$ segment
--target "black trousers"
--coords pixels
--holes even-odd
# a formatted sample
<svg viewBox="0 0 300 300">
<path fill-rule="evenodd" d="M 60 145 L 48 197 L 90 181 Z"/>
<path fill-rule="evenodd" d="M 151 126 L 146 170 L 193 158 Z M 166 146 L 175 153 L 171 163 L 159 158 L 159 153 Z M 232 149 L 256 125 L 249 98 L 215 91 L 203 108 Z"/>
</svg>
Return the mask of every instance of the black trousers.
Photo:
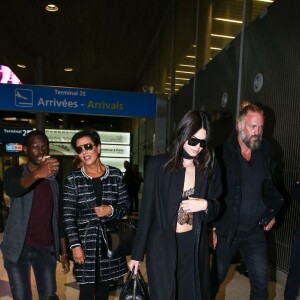
<svg viewBox="0 0 300 300">
<path fill-rule="evenodd" d="M 95 283 L 79 284 L 80 289 L 79 300 L 108 300 L 109 296 L 109 288 L 111 281 L 102 281 L 100 274 L 100 269 L 99 262 L 98 258 L 100 254 L 98 243 L 99 239 L 99 234 L 97 235 L 96 246 L 97 244 L 96 251 L 96 259 L 95 266 L 96 278 Z"/>
<path fill-rule="evenodd" d="M 192 230 L 185 232 L 176 234 L 177 242 L 177 267 L 176 274 L 177 278 L 176 279 L 177 285 L 176 300 L 190 300 L 194 299 L 194 260 L 193 237 L 193 231 Z"/>
<path fill-rule="evenodd" d="M 108 300 L 109 296 L 109 289 L 110 281 L 104 281 L 106 282 L 101 282 L 84 284 L 80 284 L 80 291 L 79 300 Z"/>
</svg>

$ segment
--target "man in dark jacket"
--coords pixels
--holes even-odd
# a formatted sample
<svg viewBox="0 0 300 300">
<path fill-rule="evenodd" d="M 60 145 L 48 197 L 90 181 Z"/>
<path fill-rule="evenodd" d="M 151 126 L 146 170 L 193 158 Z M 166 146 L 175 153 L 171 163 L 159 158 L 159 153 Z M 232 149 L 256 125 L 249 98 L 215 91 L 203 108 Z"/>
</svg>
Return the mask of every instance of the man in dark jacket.
<svg viewBox="0 0 300 300">
<path fill-rule="evenodd" d="M 212 269 L 212 299 L 214 299 L 219 289 L 220 284 L 224 281 L 233 257 L 239 251 L 248 269 L 251 287 L 250 300 L 268 300 L 267 273 L 267 244 L 264 232 L 270 230 L 275 223 L 275 215 L 283 204 L 283 198 L 273 184 L 273 177 L 275 165 L 271 146 L 262 137 L 264 122 L 264 117 L 262 109 L 255 105 L 248 103 L 241 109 L 237 124 L 237 128 L 226 142 L 223 149 L 221 162 L 223 166 L 224 176 L 224 212 L 213 228 L 213 239 L 215 250 Z"/>
<path fill-rule="evenodd" d="M 14 166 L 6 170 L 3 181 L 5 191 L 10 198 L 10 213 L 5 228 L 1 249 L 3 254 L 4 266 L 7 271 L 13 299 L 25 300 L 32 299 L 30 274 L 31 266 L 34 273 L 39 296 L 41 300 L 57 299 L 56 293 L 56 261 L 61 260 L 65 275 L 69 270 L 69 262 L 67 256 L 67 250 L 63 230 L 60 226 L 59 217 L 59 190 L 58 183 L 55 177 L 59 169 L 59 162 L 55 159 L 49 159 L 49 142 L 47 137 L 42 131 L 31 131 L 26 135 L 24 143 L 24 152 L 28 159 L 26 164 Z M 60 249 L 63 253 L 60 259 Z"/>
</svg>

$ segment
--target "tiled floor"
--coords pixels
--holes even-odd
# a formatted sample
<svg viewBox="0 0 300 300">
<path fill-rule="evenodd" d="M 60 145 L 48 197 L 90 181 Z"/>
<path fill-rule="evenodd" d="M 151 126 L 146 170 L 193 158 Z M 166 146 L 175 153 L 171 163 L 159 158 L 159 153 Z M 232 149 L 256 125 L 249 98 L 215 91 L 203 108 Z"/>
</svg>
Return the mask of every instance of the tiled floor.
<svg viewBox="0 0 300 300">
<path fill-rule="evenodd" d="M 249 280 L 234 270 L 236 265 L 232 265 L 226 280 L 221 287 L 221 289 L 217 297 L 217 300 L 245 300 L 249 299 Z M 57 294 L 60 300 L 74 300 L 78 299 L 78 287 L 71 273 L 64 275 L 61 272 L 61 265 L 58 263 L 57 270 Z M 10 300 L 12 299 L 6 272 L 3 266 L 2 254 L 0 251 L 0 300 Z M 281 285 L 272 281 L 269 281 L 269 300 L 284 300 L 283 293 L 284 287 Z M 109 300 L 118 300 L 119 290 L 111 291 Z M 33 300 L 38 300 L 37 293 L 34 281 L 34 276 L 32 276 Z M 144 264 L 143 263 L 141 268 L 144 278 L 146 273 Z M 0 237 L 0 241 L 2 241 L 3 234 L 1 232 Z M 297 300 L 300 300 L 299 296 Z"/>
</svg>

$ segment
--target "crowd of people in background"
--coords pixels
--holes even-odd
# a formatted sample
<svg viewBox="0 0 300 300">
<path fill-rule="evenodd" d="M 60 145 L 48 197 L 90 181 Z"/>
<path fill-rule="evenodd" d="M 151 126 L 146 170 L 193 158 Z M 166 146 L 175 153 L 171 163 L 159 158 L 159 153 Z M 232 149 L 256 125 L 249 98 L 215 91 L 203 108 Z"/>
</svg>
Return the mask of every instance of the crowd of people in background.
<svg viewBox="0 0 300 300">
<path fill-rule="evenodd" d="M 9 215 L 5 223 L 0 213 L 0 232 L 4 232 L 1 248 L 13 299 L 24 300 L 32 299 L 30 275 L 32 269 L 35 277 L 39 298 L 47 300 L 57 299 L 56 275 L 57 261 L 61 262 L 62 273 L 67 274 L 70 269 L 70 259 L 74 264 L 73 274 L 79 287 L 79 300 L 108 300 L 111 283 L 117 278 L 121 278 L 130 270 L 137 273 L 146 256 L 146 267 L 151 299 L 158 300 L 215 299 L 222 283 L 226 277 L 233 259 L 239 252 L 250 283 L 250 300 L 268 300 L 268 256 L 265 232 L 271 230 L 276 222 L 276 216 L 285 201 L 277 188 L 275 175 L 276 163 L 272 147 L 263 136 L 264 114 L 262 108 L 247 101 L 242 103 L 235 129 L 216 156 L 212 147 L 210 123 L 207 114 L 194 110 L 188 111 L 180 121 L 174 133 L 168 153 L 151 157 L 145 167 L 145 182 L 137 164 L 124 160 L 124 174 L 118 168 L 106 165 L 101 161 L 101 138 L 94 129 L 82 129 L 72 137 L 71 145 L 76 153 L 73 162 L 74 169 L 67 176 L 61 188 L 57 176 L 60 171 L 60 164 L 58 160 L 49 156 L 49 141 L 44 132 L 37 130 L 31 131 L 25 136 L 23 147 L 27 160 L 25 164 L 13 166 L 7 169 L 0 184 L 0 209 L 6 206 L 3 196 L 4 191 L 10 199 Z M 130 261 L 123 257 L 110 258 L 107 254 L 107 248 L 102 223 L 129 217 L 137 212 L 139 221 Z M 298 222 L 293 242 L 285 292 L 285 300 L 296 300 L 300 283 L 300 222 Z M 300 176 L 293 186 L 292 198 L 300 200 Z M 209 243 L 214 254 L 210 264 Z M 139 198 L 143 181 L 142 199 Z"/>
<path fill-rule="evenodd" d="M 129 214 L 131 214 L 134 212 L 138 212 L 139 210 L 139 194 L 142 181 L 143 183 L 143 178 L 141 173 L 139 172 L 138 165 L 136 164 L 131 165 L 129 161 L 125 160 L 124 163 L 125 172 L 124 173 L 124 177 L 129 196 L 130 200 L 130 207 Z"/>
</svg>

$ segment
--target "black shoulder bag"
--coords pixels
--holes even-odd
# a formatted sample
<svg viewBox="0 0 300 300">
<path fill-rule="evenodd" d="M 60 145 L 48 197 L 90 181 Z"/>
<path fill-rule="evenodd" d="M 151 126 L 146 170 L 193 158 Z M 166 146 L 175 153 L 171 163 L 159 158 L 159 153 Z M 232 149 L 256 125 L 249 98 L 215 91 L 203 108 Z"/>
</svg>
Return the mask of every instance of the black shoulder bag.
<svg viewBox="0 0 300 300">
<path fill-rule="evenodd" d="M 149 299 L 149 295 L 147 286 L 140 271 L 139 269 L 137 275 L 135 275 L 133 271 L 129 271 L 127 278 L 125 282 L 122 287 L 120 295 L 119 300 L 147 300 Z"/>
<path fill-rule="evenodd" d="M 136 232 L 137 226 L 137 221 L 132 219 L 123 219 L 119 220 L 113 220 L 105 222 L 101 222 L 100 228 L 102 232 L 103 239 L 107 249 L 107 257 L 110 258 L 124 257 L 130 255 L 132 250 L 133 243 Z"/>
</svg>

